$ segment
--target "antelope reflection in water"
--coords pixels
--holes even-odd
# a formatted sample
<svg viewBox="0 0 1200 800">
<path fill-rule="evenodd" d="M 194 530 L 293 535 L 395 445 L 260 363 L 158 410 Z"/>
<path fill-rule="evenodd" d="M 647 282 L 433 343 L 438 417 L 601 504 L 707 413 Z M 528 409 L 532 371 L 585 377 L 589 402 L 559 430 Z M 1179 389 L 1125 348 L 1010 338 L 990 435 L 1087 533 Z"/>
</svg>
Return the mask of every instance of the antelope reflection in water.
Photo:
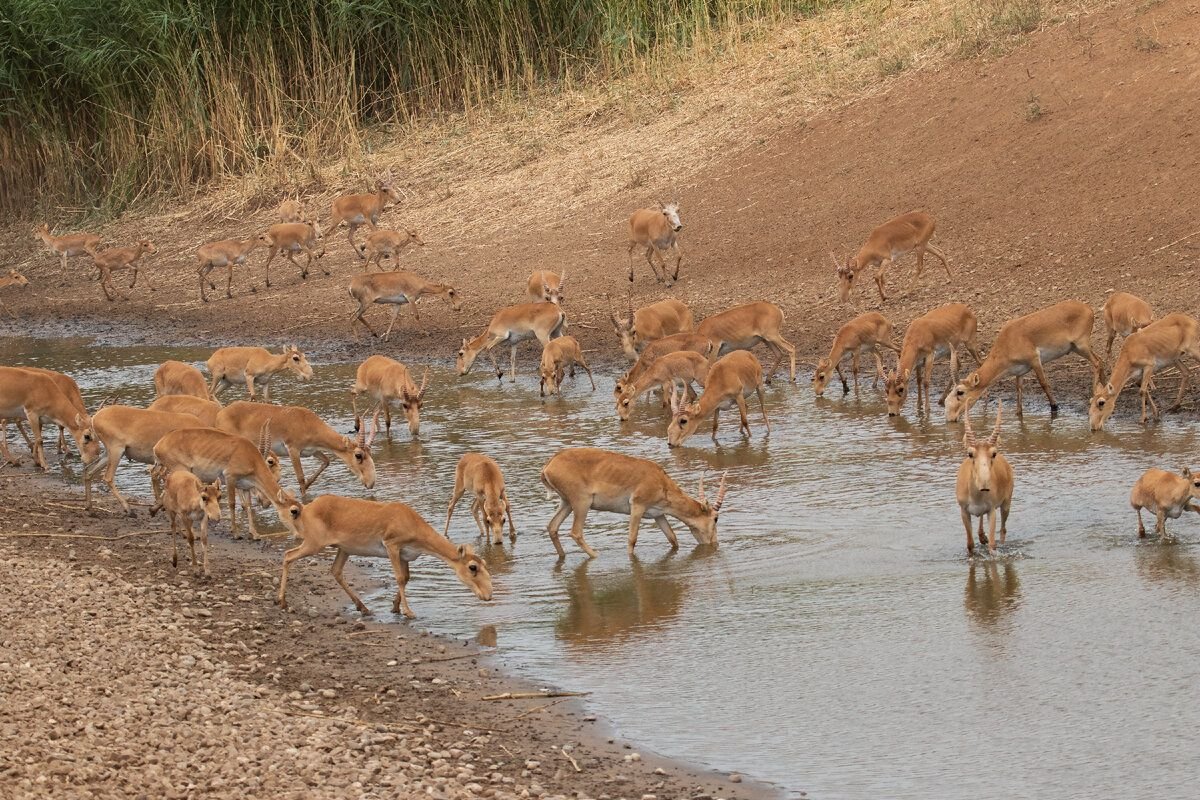
<svg viewBox="0 0 1200 800">
<path fill-rule="evenodd" d="M 1164 543 L 1154 542 L 1141 545 L 1136 548 L 1135 564 L 1138 575 L 1148 582 L 1166 584 L 1178 588 L 1194 587 L 1200 584 L 1200 563 L 1194 554 L 1194 549 L 1175 543 Z"/>
<path fill-rule="evenodd" d="M 1015 565 L 1010 562 L 1000 564 L 992 559 L 979 563 L 973 561 L 970 565 L 964 593 L 964 607 L 969 617 L 984 626 L 990 626 L 1000 621 L 1020 604 L 1020 584 Z"/>
</svg>

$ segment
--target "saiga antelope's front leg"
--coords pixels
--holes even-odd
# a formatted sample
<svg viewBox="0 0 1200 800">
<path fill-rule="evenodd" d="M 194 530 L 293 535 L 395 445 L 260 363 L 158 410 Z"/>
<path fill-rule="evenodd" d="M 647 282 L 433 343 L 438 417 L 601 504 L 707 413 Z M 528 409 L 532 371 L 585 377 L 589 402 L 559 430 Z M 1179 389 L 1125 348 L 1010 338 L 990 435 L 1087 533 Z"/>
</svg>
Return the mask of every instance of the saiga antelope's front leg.
<svg viewBox="0 0 1200 800">
<path fill-rule="evenodd" d="M 559 536 L 559 530 L 562 523 L 572 510 L 568 501 L 564 498 L 560 498 L 560 505 L 552 517 L 547 526 L 547 531 L 560 560 L 565 558 L 565 551 L 561 543 Z"/>
<path fill-rule="evenodd" d="M 670 543 L 672 550 L 677 550 L 679 546 L 677 537 L 669 523 L 665 515 L 656 518 L 655 522 L 665 535 Z"/>
<path fill-rule="evenodd" d="M 512 515 L 512 507 L 505 490 L 501 495 L 504 502 L 506 515 L 508 520 L 509 526 L 510 542 L 515 542 L 517 537 L 517 533 Z M 500 539 L 497 539 L 496 543 L 500 544 Z M 1200 508 L 1195 509 L 1200 513 Z"/>
<path fill-rule="evenodd" d="M 971 518 L 969 513 L 965 507 L 960 506 L 962 521 L 965 529 L 968 554 L 973 554 L 974 548 L 974 539 L 971 522 Z"/>
<path fill-rule="evenodd" d="M 290 445 L 285 445 L 288 454 L 291 459 L 300 490 L 302 496 L 305 494 L 311 482 L 306 481 L 301 459 L 301 450 L 292 448 Z M 312 480 L 315 481 L 316 477 L 315 475 Z"/>
<path fill-rule="evenodd" d="M 646 506 L 631 499 L 630 512 L 630 522 L 628 542 L 628 550 L 631 554 L 636 547 L 641 520 L 646 510 Z"/>
<path fill-rule="evenodd" d="M 572 525 L 571 536 L 589 557 L 593 558 L 598 555 L 586 542 L 583 535 L 583 530 L 590 507 L 590 502 L 586 500 L 578 503 L 572 503 L 573 518 Z"/>
<path fill-rule="evenodd" d="M 279 589 L 276 602 L 283 610 L 288 608 L 285 598 L 290 567 L 296 560 L 316 554 L 325 549 L 325 544 L 304 540 L 301 544 L 286 551 L 283 560 Z"/>
<path fill-rule="evenodd" d="M 409 606 L 406 595 L 406 587 L 410 574 L 408 563 L 401 558 L 399 548 L 394 545 L 389 544 L 387 549 L 397 582 L 397 594 L 392 606 L 392 613 L 402 613 L 407 619 L 414 619 L 416 616 Z"/>
<path fill-rule="evenodd" d="M 740 416 L 739 432 L 749 439 L 751 435 L 748 419 L 747 406 L 744 396 L 739 392 L 735 399 Z"/>
</svg>

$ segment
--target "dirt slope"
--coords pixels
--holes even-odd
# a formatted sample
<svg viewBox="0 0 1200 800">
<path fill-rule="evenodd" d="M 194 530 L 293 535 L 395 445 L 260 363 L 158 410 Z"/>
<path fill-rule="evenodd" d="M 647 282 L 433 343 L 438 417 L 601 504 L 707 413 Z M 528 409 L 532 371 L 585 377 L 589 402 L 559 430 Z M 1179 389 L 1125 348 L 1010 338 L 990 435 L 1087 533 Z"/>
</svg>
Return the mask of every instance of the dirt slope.
<svg viewBox="0 0 1200 800">
<path fill-rule="evenodd" d="M 789 334 L 805 358 L 815 358 L 853 309 L 837 302 L 829 250 L 842 254 L 856 247 L 875 224 L 906 210 L 925 208 L 939 220 L 936 240 L 951 257 L 956 276 L 948 285 L 937 263 L 910 292 L 911 259 L 891 273 L 894 296 L 884 310 L 899 326 L 941 302 L 967 301 L 977 309 L 985 342 L 1005 319 L 1070 296 L 1099 306 L 1110 289 L 1141 293 L 1162 313 L 1176 309 L 1195 313 L 1200 235 L 1176 242 L 1199 229 L 1194 212 L 1200 202 L 1200 117 L 1195 100 L 1200 81 L 1200 5 L 1194 0 L 1168 0 L 1159 4 L 1123 2 L 1103 12 L 1035 33 L 1008 56 L 952 62 L 941 68 L 907 74 L 869 98 L 804 121 L 779 120 L 771 107 L 744 125 L 743 147 L 697 159 L 698 170 L 616 193 L 607 199 L 557 215 L 538 213 L 496 232 L 488 217 L 518 218 L 541 189 L 533 169 L 527 191 L 511 195 L 505 208 L 479 208 L 479 219 L 440 216 L 438 203 L 388 212 L 387 221 L 428 230 L 428 246 L 403 258 L 406 267 L 458 286 L 469 306 L 458 316 L 436 301 L 423 307 L 423 334 L 407 333 L 388 345 L 352 344 L 346 325 L 352 306 L 344 287 L 358 266 L 340 230 L 329 235 L 326 268 L 302 283 L 290 267 L 280 268 L 275 288 L 250 295 L 245 281 L 235 284 L 235 299 L 201 305 L 196 294 L 191 247 L 211 237 L 248 234 L 269 220 L 265 209 L 253 218 L 204 223 L 182 214 L 168 227 L 160 219 L 143 224 L 161 247 L 152 264 L 159 292 L 134 291 L 131 302 L 105 303 L 81 260 L 66 277 L 29 243 L 14 244 L 15 262 L 40 283 L 38 290 L 3 297 L 22 319 L 0 330 L 51 332 L 68 327 L 103 331 L 110 319 L 143 335 L 226 343 L 291 339 L 335 349 L 453 357 L 460 336 L 479 330 L 497 306 L 522 301 L 525 278 L 534 267 L 568 268 L 568 313 L 586 346 L 617 356 L 604 314 L 610 294 L 622 303 L 628 288 L 623 224 L 629 212 L 674 186 L 684 209 L 684 280 L 670 292 L 693 305 L 699 316 L 750 299 L 770 299 L 785 308 Z M 642 264 L 632 291 L 637 304 L 666 295 Z M 878 306 L 870 283 L 856 294 L 859 311 Z M 127 220 L 108 235 L 131 237 L 135 226 Z M 412 319 L 406 310 L 400 326 L 410 332 Z"/>
</svg>

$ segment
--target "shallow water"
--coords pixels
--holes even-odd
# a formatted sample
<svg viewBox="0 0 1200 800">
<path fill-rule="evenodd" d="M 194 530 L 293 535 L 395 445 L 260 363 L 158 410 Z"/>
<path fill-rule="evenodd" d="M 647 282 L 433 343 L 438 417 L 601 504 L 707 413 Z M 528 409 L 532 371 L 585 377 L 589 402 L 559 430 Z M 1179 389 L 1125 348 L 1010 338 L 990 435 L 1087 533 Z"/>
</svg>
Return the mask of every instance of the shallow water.
<svg viewBox="0 0 1200 800">
<path fill-rule="evenodd" d="M 565 397 L 540 402 L 529 349 L 522 349 L 520 383 L 498 385 L 481 363 L 467 379 L 435 367 L 418 442 L 401 425 L 376 450 L 378 499 L 403 499 L 441 530 L 458 456 L 471 449 L 492 454 L 505 470 L 520 536 L 515 545 L 487 546 L 477 539 L 466 498 L 455 512 L 452 538 L 475 543 L 488 560 L 496 588 L 495 603 L 481 604 L 442 565 L 428 559 L 415 562 L 409 595 L 420 625 L 450 636 L 495 640 L 500 658 L 518 671 L 560 686 L 591 690 L 590 703 L 625 735 L 663 753 L 721 769 L 737 769 L 817 798 L 1101 797 L 1182 797 L 1194 777 L 1200 667 L 1200 519 L 1190 516 L 1169 523 L 1175 542 L 1138 541 L 1127 492 L 1144 468 L 1196 463 L 1197 427 L 1177 417 L 1147 429 L 1119 416 L 1104 434 L 1089 434 L 1079 398 L 1056 420 L 1031 402 L 1024 421 L 1005 419 L 1002 446 L 1014 466 L 1017 485 L 1007 544 L 997 558 L 968 559 L 953 490 L 962 428 L 915 417 L 888 420 L 881 398 L 865 384 L 861 396 L 815 401 L 806 384 L 769 389 L 770 439 L 751 405 L 752 439 L 738 437 L 735 415 L 726 414 L 718 447 L 702 432 L 680 450 L 667 450 L 659 409 L 646 401 L 623 427 L 612 411 L 610 374 L 567 384 Z M 538 479 L 539 468 L 562 445 L 606 446 L 656 459 L 691 492 L 702 470 L 730 470 L 717 550 L 700 549 L 680 524 L 681 550 L 672 554 L 657 528 L 643 526 L 636 558 L 625 553 L 626 518 L 594 512 L 584 532 L 601 557 L 589 561 L 563 532 L 567 558 L 559 564 L 543 528 L 554 509 Z M 80 382 L 91 407 L 103 396 L 136 403 L 152 400 L 151 373 L 162 358 L 204 359 L 208 352 L 8 340 L 0 345 L 0 363 L 32 363 L 67 370 Z M 352 425 L 348 392 L 354 365 L 317 364 L 313 382 L 277 381 L 276 400 L 309 404 L 342 432 Z M 338 462 L 316 484 L 319 491 L 366 494 Z M 121 486 L 146 495 L 144 468 L 121 467 Z M 387 619 L 391 588 L 364 598 Z"/>
</svg>

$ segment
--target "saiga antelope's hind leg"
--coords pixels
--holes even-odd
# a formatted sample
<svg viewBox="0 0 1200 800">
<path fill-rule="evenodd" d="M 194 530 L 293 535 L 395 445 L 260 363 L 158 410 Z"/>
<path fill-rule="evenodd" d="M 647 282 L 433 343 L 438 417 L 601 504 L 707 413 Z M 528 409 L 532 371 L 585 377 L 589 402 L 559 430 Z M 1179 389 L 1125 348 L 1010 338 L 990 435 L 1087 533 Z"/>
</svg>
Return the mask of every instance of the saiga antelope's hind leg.
<svg viewBox="0 0 1200 800">
<path fill-rule="evenodd" d="M 505 490 L 501 495 L 505 506 L 505 510 L 509 525 L 510 542 L 515 542 L 517 537 L 517 533 L 512 515 L 512 507 Z M 501 544 L 500 539 L 497 539 L 496 544 Z"/>
<path fill-rule="evenodd" d="M 771 431 L 771 427 L 765 409 L 764 391 L 762 385 L 756 386 L 756 393 L 760 404 L 760 408 L 767 433 L 765 435 L 769 437 Z"/>
<path fill-rule="evenodd" d="M 558 555 L 560 559 L 565 558 L 565 551 L 561 543 L 559 536 L 559 530 L 562 523 L 571 512 L 571 507 L 567 500 L 560 496 L 560 505 L 552 517 L 547 526 L 547 531 Z"/>
<path fill-rule="evenodd" d="M 585 499 L 581 502 L 572 504 L 573 519 L 572 523 L 571 536 L 590 558 L 594 558 L 598 555 L 586 542 L 583 535 L 583 530 L 587 516 L 590 510 L 590 501 Z"/>
<path fill-rule="evenodd" d="M 1051 414 L 1056 414 L 1058 410 L 1058 406 L 1053 395 L 1040 358 L 1035 354 L 1031 366 L 1036 378 L 1044 392 L 1050 405 Z"/>
<path fill-rule="evenodd" d="M 1177 412 L 1181 407 L 1184 394 L 1189 384 L 1189 379 L 1190 373 L 1186 366 L 1178 360 L 1176 363 L 1181 375 L 1181 383 L 1176 397 L 1172 405 L 1167 409 L 1167 413 Z"/>
<path fill-rule="evenodd" d="M 1143 538 L 1147 536 L 1142 516 L 1142 506 L 1136 506 L 1135 508 L 1138 519 L 1138 538 Z"/>
<path fill-rule="evenodd" d="M 953 276 L 949 266 L 948 261 L 943 251 L 932 243 L 926 242 L 921 251 L 927 250 L 940 260 L 948 276 L 948 280 L 952 280 Z"/>
<path fill-rule="evenodd" d="M 851 362 L 851 369 L 854 380 L 854 391 L 857 398 L 859 394 L 859 355 L 857 350 L 852 353 Z"/>
<path fill-rule="evenodd" d="M 744 396 L 739 393 L 736 398 L 736 402 L 740 416 L 739 427 L 739 433 L 743 434 L 748 439 L 752 436 L 748 419 L 748 411 L 746 402 Z"/>
</svg>

